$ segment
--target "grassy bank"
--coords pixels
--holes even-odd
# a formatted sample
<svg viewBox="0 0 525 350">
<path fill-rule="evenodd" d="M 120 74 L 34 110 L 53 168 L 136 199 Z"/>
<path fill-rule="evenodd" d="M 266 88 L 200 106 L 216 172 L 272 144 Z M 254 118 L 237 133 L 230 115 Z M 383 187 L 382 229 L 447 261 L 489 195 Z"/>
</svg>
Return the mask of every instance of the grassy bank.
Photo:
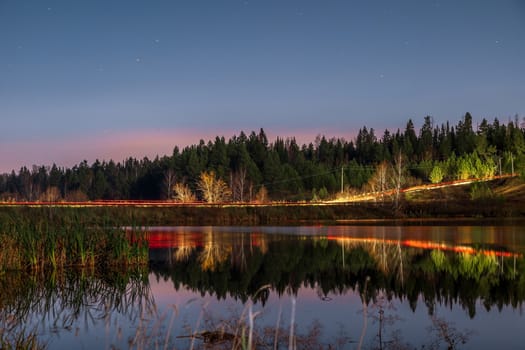
<svg viewBox="0 0 525 350">
<path fill-rule="evenodd" d="M 38 222 L 36 229 L 46 229 L 45 221 L 50 218 L 67 221 L 73 219 L 73 225 L 81 229 L 86 226 L 97 227 L 124 226 L 195 225 L 295 225 L 295 224 L 354 219 L 380 219 L 395 218 L 391 203 L 356 203 L 354 204 L 333 204 L 327 205 L 311 204 L 277 204 L 264 206 L 234 205 L 163 206 L 159 207 L 152 206 L 100 207 L 86 207 L 70 208 L 66 206 L 52 207 L 36 207 L 20 206 L 0 207 L 0 222 L 15 220 L 14 226 L 23 228 L 24 232 L 34 229 L 27 227 L 28 223 Z"/>
<path fill-rule="evenodd" d="M 520 178 L 512 178 L 481 182 L 477 182 L 460 186 L 453 186 L 424 191 L 405 193 L 404 198 L 402 212 L 406 217 L 441 218 L 453 218 L 457 217 L 474 218 L 494 218 L 525 217 L 525 181 Z"/>
<path fill-rule="evenodd" d="M 114 242 L 126 235 L 115 227 L 124 226 L 164 226 L 251 225 L 294 225 L 323 223 L 385 221 L 442 219 L 517 218 L 525 217 L 525 203 L 510 201 L 500 197 L 486 198 L 480 200 L 460 199 L 451 200 L 438 197 L 429 199 L 415 198 L 411 193 L 411 197 L 402 201 L 397 209 L 391 200 L 386 199 L 381 202 L 372 202 L 324 204 L 276 204 L 264 206 L 234 205 L 218 205 L 143 207 L 126 206 L 69 208 L 65 207 L 0 207 L 0 225 L 4 239 L 9 240 L 14 237 L 22 243 L 30 243 L 25 239 L 32 236 L 32 232 L 44 232 L 44 236 L 38 238 L 50 243 L 56 239 L 74 240 L 63 247 L 75 247 L 75 242 L 80 241 L 91 249 L 95 249 L 92 237 L 97 237 L 96 242 L 106 242 L 101 245 L 108 248 L 117 246 Z"/>
<path fill-rule="evenodd" d="M 387 197 L 375 202 L 333 203 L 277 203 L 266 205 L 254 205 L 238 204 L 216 205 L 127 206 L 89 207 L 4 205 L 0 205 L 0 244 L 3 248 L 0 252 L 0 270 L 23 269 L 38 270 L 48 268 L 56 269 L 71 266 L 98 266 L 147 264 L 148 247 L 146 234 L 140 230 L 126 229 L 121 227 L 132 227 L 170 225 L 287 225 L 346 222 L 356 222 L 364 220 L 392 220 L 466 218 L 525 218 L 525 185 L 521 179 L 513 179 L 419 191 L 406 192 L 396 208 L 392 199 Z"/>
<path fill-rule="evenodd" d="M 93 227 L 165 225 L 284 225 L 323 222 L 370 220 L 377 220 L 465 218 L 496 218 L 525 217 L 525 181 L 519 178 L 511 178 L 432 188 L 414 188 L 403 192 L 397 206 L 392 194 L 369 196 L 375 200 L 349 202 L 307 203 L 279 203 L 257 204 L 236 203 L 224 204 L 184 204 L 165 202 L 132 203 L 128 202 L 112 203 L 85 202 L 72 204 L 62 203 L 51 205 L 35 203 L 27 204 L 0 203 L 0 224 L 13 219 L 23 217 L 14 224 L 27 231 L 32 229 L 28 225 L 28 220 L 34 223 L 34 218 L 40 218 L 33 225 L 40 225 L 62 219 L 67 221 L 65 227 L 80 228 L 79 233 L 87 225 Z"/>
<path fill-rule="evenodd" d="M 84 215 L 80 212 L 67 208 L 59 210 L 52 208 L 11 208 L 0 213 L 0 244 L 2 248 L 0 252 L 0 271 L 11 270 L 29 270 L 58 269 L 71 266 L 81 266 L 102 267 L 118 265 L 134 265 L 147 264 L 148 251 L 147 238 L 145 233 L 138 229 L 124 229 L 119 226 L 117 221 L 110 217 L 105 215 L 98 217 Z"/>
</svg>

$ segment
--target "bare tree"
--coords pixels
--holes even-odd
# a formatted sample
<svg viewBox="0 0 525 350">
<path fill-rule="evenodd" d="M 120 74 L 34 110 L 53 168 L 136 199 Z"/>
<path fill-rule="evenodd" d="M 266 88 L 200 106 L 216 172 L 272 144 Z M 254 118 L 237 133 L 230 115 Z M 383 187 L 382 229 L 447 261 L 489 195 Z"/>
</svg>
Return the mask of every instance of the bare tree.
<svg viewBox="0 0 525 350">
<path fill-rule="evenodd" d="M 372 192 L 384 192 L 388 187 L 388 179 L 389 167 L 387 162 L 385 160 L 376 166 L 376 171 L 369 181 L 368 184 Z"/>
<path fill-rule="evenodd" d="M 51 186 L 47 188 L 47 190 L 42 193 L 39 197 L 40 200 L 46 202 L 53 202 L 60 201 L 62 198 L 60 191 L 57 186 Z"/>
<path fill-rule="evenodd" d="M 226 183 L 221 179 L 216 177 L 215 172 L 211 171 L 201 173 L 198 183 L 198 187 L 202 194 L 205 201 L 209 203 L 214 203 L 224 201 L 228 199 L 231 195 L 231 192 Z"/>
<path fill-rule="evenodd" d="M 400 199 L 401 187 L 406 183 L 405 174 L 405 159 L 404 155 L 399 151 L 394 157 L 393 172 L 392 181 L 394 186 L 395 192 L 395 209 L 399 208 L 399 203 Z"/>
<path fill-rule="evenodd" d="M 429 333 L 433 334 L 433 341 L 429 345 L 428 349 L 438 349 L 443 348 L 443 344 L 447 349 L 457 349 L 468 341 L 470 337 L 474 332 L 470 330 L 461 331 L 456 328 L 453 323 L 447 321 L 434 315 L 431 318 L 432 322 L 432 326 L 428 328 Z"/>
<path fill-rule="evenodd" d="M 262 185 L 258 191 L 255 197 L 255 200 L 259 203 L 265 203 L 269 201 L 268 191 L 264 185 Z"/>
<path fill-rule="evenodd" d="M 246 167 L 242 166 L 236 171 L 231 173 L 231 178 L 232 198 L 234 201 L 238 201 L 243 202 L 244 200 L 244 195 L 246 191 L 247 183 L 247 172 Z"/>
<path fill-rule="evenodd" d="M 76 189 L 68 192 L 65 198 L 66 201 L 73 202 L 82 202 L 87 201 L 90 199 L 89 198 L 82 190 L 78 189 Z"/>
<path fill-rule="evenodd" d="M 168 169 L 164 172 L 163 184 L 164 192 L 166 196 L 167 199 L 172 199 L 173 195 L 173 189 L 175 182 L 175 172 L 172 168 Z"/>
<path fill-rule="evenodd" d="M 196 198 L 194 194 L 189 187 L 189 186 L 183 183 L 176 183 L 173 187 L 172 189 L 174 193 L 174 199 L 179 202 L 187 203 L 188 202 L 192 202 L 196 201 Z"/>
</svg>

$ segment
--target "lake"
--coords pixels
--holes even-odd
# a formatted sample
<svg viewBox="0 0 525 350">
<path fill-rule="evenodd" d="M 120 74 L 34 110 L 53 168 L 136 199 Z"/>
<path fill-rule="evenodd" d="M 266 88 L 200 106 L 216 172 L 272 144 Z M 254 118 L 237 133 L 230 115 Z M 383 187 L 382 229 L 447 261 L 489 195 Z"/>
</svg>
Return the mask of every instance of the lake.
<svg viewBox="0 0 525 350">
<path fill-rule="evenodd" d="M 442 349 L 466 349 L 521 348 L 525 342 L 523 303 L 525 299 L 525 226 L 513 223 L 504 225 L 371 226 L 217 227 L 148 227 L 150 268 L 101 271 L 81 269 L 30 274 L 8 273 L 0 277 L 1 328 L 14 332 L 34 333 L 48 349 L 91 348 L 168 348 L 172 349 L 231 348 L 240 343 L 245 345 L 252 342 L 257 349 Z"/>
</svg>

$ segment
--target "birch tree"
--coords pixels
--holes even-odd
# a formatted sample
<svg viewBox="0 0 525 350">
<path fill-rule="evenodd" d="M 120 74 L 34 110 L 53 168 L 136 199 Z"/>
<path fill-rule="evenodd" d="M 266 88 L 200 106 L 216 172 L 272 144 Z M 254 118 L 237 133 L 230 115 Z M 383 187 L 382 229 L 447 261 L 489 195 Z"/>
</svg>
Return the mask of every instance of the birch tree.
<svg viewBox="0 0 525 350">
<path fill-rule="evenodd" d="M 179 202 L 185 203 L 190 202 L 195 202 L 196 200 L 195 194 L 192 191 L 187 184 L 181 183 L 177 183 L 173 186 L 172 190 L 174 194 L 174 199 Z"/>
<path fill-rule="evenodd" d="M 230 198 L 231 192 L 227 185 L 225 181 L 217 177 L 214 171 L 201 173 L 197 186 L 202 194 L 204 200 L 209 203 L 215 203 L 224 201 Z"/>
<path fill-rule="evenodd" d="M 405 157 L 402 152 L 398 152 L 394 157 L 393 172 L 393 176 L 392 178 L 395 191 L 395 208 L 399 208 L 400 196 L 402 186 L 404 186 L 406 181 L 405 170 L 406 166 L 405 165 Z"/>
<path fill-rule="evenodd" d="M 175 171 L 172 169 L 168 169 L 164 172 L 163 181 L 163 186 L 165 194 L 167 199 L 171 199 L 173 196 L 173 191 L 175 183 Z"/>
</svg>

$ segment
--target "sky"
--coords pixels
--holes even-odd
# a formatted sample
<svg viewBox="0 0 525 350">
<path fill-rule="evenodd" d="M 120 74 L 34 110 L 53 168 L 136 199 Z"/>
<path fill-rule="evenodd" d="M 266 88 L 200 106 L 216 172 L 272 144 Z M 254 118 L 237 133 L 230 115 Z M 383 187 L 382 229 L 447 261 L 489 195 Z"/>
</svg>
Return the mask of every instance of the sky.
<svg viewBox="0 0 525 350">
<path fill-rule="evenodd" d="M 91 163 L 96 159 L 121 161 L 129 156 L 138 157 L 171 154 L 174 146 L 182 147 L 219 136 L 227 137 L 264 128 L 269 138 L 294 136 L 302 143 L 313 141 L 318 134 L 352 140 L 361 126 L 373 127 L 379 135 L 386 129 L 403 129 L 410 117 L 418 127 L 428 114 L 438 123 L 450 121 L 454 124 L 468 111 L 477 120 L 498 118 L 505 121 L 516 116 L 525 117 L 525 0 L 411 0 L 364 0 L 360 1 L 314 0 L 55 0 L 0 0 L 0 172 L 8 172 L 21 166 L 46 165 L 72 166 L 85 159 Z"/>
</svg>

